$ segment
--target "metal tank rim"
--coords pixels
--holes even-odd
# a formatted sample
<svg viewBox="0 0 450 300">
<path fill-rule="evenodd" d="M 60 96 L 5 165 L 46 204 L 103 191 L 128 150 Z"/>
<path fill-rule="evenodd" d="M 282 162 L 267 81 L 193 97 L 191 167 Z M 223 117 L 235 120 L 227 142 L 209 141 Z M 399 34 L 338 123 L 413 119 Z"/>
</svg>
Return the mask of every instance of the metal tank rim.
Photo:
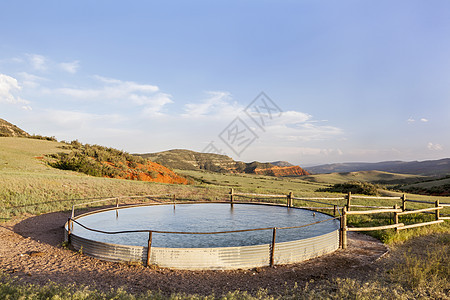
<svg viewBox="0 0 450 300">
<path fill-rule="evenodd" d="M 247 269 L 284 264 L 293 264 L 333 252 L 339 248 L 339 228 L 321 235 L 302 239 L 276 243 L 233 247 L 185 248 L 171 248 L 153 247 L 137 246 L 102 242 L 81 237 L 69 232 L 68 228 L 70 220 L 77 220 L 86 216 L 108 211 L 117 211 L 128 208 L 147 206 L 195 204 L 213 204 L 218 203 L 222 204 L 235 205 L 245 204 L 286 207 L 277 203 L 255 202 L 203 201 L 187 201 L 174 203 L 167 202 L 163 203 L 145 203 L 125 205 L 118 207 L 105 208 L 87 212 L 69 219 L 64 226 L 65 241 L 69 243 L 74 250 L 101 260 L 117 262 L 140 263 L 173 269 L 194 270 L 220 270 Z M 308 210 L 307 208 L 288 207 L 290 209 Z M 326 213 L 309 210 L 321 214 L 330 215 Z"/>
</svg>

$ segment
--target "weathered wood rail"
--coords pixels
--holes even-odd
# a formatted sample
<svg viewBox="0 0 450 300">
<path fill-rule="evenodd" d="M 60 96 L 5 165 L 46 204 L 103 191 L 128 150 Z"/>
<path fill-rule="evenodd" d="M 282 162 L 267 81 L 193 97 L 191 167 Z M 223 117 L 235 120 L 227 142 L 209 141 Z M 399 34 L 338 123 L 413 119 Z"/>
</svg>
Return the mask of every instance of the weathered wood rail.
<svg viewBox="0 0 450 300">
<path fill-rule="evenodd" d="M 334 210 L 333 215 L 340 214 L 340 245 L 343 249 L 347 248 L 347 231 L 371 231 L 393 229 L 397 231 L 424 226 L 442 223 L 445 220 L 450 220 L 450 216 L 441 216 L 439 211 L 445 207 L 450 207 L 450 203 L 440 203 L 438 199 L 436 202 L 420 200 L 407 199 L 404 193 L 402 196 L 385 197 L 353 195 L 349 193 L 344 197 L 335 197 L 331 198 L 323 197 L 294 197 L 292 191 L 284 195 L 241 193 L 236 193 L 232 188 L 230 191 L 230 202 L 236 201 L 235 196 L 258 198 L 258 197 L 286 199 L 286 206 L 293 207 L 294 205 L 294 200 L 317 203 L 327 205 L 329 207 L 294 206 L 298 207 L 313 210 Z M 394 214 L 393 220 L 393 224 L 367 227 L 348 227 L 348 216 L 355 215 L 383 214 L 385 213 Z M 399 221 L 399 216 L 420 213 L 431 213 L 435 215 L 435 220 L 431 221 L 413 224 L 405 224 Z M 386 200 L 401 201 L 401 207 L 397 204 L 390 206 L 380 206 L 356 205 L 352 204 L 352 199 L 379 200 Z M 418 209 L 406 209 L 407 202 L 426 204 L 431 204 L 435 206 L 433 207 Z M 347 201 L 341 209 L 336 201 Z M 370 210 L 352 210 L 352 208 L 373 208 Z"/>
</svg>

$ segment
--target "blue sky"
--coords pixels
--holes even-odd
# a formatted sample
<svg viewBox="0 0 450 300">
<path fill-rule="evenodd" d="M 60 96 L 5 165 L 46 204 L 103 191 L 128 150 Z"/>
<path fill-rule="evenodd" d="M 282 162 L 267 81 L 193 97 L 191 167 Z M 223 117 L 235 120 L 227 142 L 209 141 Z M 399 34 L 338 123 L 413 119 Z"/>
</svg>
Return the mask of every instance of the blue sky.
<svg viewBox="0 0 450 300">
<path fill-rule="evenodd" d="M 129 1 L 19 1 L 2 2 L 0 14 L 0 116 L 31 133 L 54 136 L 60 140 L 75 140 L 114 147 L 134 153 L 154 152 L 177 148 L 212 151 L 209 146 L 238 160 L 261 161 L 285 160 L 305 166 L 331 162 L 436 159 L 450 156 L 450 1 Z M 258 96 L 262 91 L 268 98 L 265 107 Z"/>
</svg>

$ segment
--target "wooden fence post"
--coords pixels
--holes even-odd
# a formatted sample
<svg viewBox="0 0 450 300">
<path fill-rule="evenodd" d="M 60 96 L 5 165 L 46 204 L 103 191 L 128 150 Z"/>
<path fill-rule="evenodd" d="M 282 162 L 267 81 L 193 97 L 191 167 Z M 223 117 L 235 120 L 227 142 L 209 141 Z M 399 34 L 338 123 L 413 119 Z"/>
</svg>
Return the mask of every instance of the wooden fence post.
<svg viewBox="0 0 450 300">
<path fill-rule="evenodd" d="M 234 201 L 234 190 L 232 187 L 230 190 L 230 202 L 233 203 Z"/>
<path fill-rule="evenodd" d="M 348 192 L 347 199 L 347 211 L 350 211 L 351 199 L 351 192 Z"/>
<path fill-rule="evenodd" d="M 290 191 L 287 197 L 287 205 L 288 207 L 292 207 L 292 203 L 293 193 L 294 192 Z"/>
<path fill-rule="evenodd" d="M 273 234 L 271 246 L 270 259 L 270 267 L 273 267 L 274 265 L 274 255 L 275 251 L 276 237 L 276 233 L 277 229 L 275 226 L 273 229 Z"/>
<path fill-rule="evenodd" d="M 118 213 L 119 201 L 119 197 L 117 197 L 116 200 L 116 218 L 118 218 Z"/>
<path fill-rule="evenodd" d="M 397 224 L 399 223 L 399 219 L 398 214 L 397 212 L 394 212 L 394 223 Z M 398 209 L 398 205 L 396 203 L 394 206 L 394 209 Z M 397 226 L 395 229 L 397 234 L 399 231 Z"/>
<path fill-rule="evenodd" d="M 68 235 L 70 236 L 72 229 L 71 227 L 72 223 L 72 219 L 70 218 L 68 218 Z"/>
<path fill-rule="evenodd" d="M 175 211 L 176 207 L 176 194 L 173 194 L 173 203 L 174 207 L 173 207 Z"/>
<path fill-rule="evenodd" d="M 341 245 L 342 249 L 346 249 L 347 247 L 347 211 L 346 207 L 343 207 L 342 211 L 341 224 L 341 230 L 342 234 L 341 239 Z"/>
<path fill-rule="evenodd" d="M 333 216 L 337 215 L 336 214 L 336 209 L 337 205 L 334 205 Z"/>
<path fill-rule="evenodd" d="M 435 219 L 438 220 L 440 219 L 439 210 L 440 209 L 436 209 L 435 214 Z M 439 199 L 435 201 L 435 207 L 438 208 L 439 206 Z"/>
<path fill-rule="evenodd" d="M 404 193 L 401 197 L 402 201 L 402 211 L 405 211 L 406 209 L 406 198 Z"/>
<path fill-rule="evenodd" d="M 72 218 L 68 218 L 68 243 L 71 244 L 71 235 L 73 227 L 73 223 Z"/>
<path fill-rule="evenodd" d="M 149 231 L 148 246 L 147 257 L 146 266 L 149 267 L 150 265 L 151 250 L 152 242 L 152 231 Z"/>
</svg>

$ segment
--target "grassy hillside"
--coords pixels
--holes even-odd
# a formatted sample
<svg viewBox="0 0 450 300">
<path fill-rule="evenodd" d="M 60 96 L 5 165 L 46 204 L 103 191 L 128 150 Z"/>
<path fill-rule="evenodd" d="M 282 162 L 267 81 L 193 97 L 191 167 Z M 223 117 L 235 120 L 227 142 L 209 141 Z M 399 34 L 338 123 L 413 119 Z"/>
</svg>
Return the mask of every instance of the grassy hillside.
<svg viewBox="0 0 450 300">
<path fill-rule="evenodd" d="M 44 160 L 45 155 L 61 152 L 69 152 L 61 147 L 64 145 L 61 143 L 43 140 L 21 138 L 15 137 L 0 137 L 0 171 L 4 172 L 9 171 L 15 171 L 13 172 L 22 171 L 29 172 L 60 173 L 60 172 L 48 166 Z"/>
<path fill-rule="evenodd" d="M 340 174 L 328 174 L 314 175 L 305 177 L 279 178 L 268 176 L 244 174 L 228 174 L 204 171 L 184 170 L 177 170 L 181 175 L 191 178 L 195 183 L 191 186 L 170 185 L 109 178 L 94 177 L 71 171 L 52 168 L 43 160 L 43 156 L 69 150 L 61 148 L 67 144 L 41 140 L 18 138 L 0 138 L 0 195 L 2 218 L 6 218 L 23 213 L 41 213 L 69 208 L 74 199 L 128 195 L 172 193 L 197 199 L 222 199 L 228 193 L 230 188 L 243 192 L 277 194 L 286 194 L 292 191 L 295 196 L 312 197 L 335 197 L 344 193 L 333 193 L 316 191 L 337 183 L 342 183 L 354 180 L 373 182 L 388 178 L 392 180 L 409 178 L 409 175 L 390 174 L 382 172 L 364 172 Z M 437 197 L 419 196 L 414 196 L 433 201 Z"/>
<path fill-rule="evenodd" d="M 361 171 L 357 172 L 348 172 L 334 173 L 324 174 L 310 175 L 301 178 L 304 180 L 314 182 L 331 184 L 344 183 L 350 181 L 355 181 L 368 182 L 376 184 L 388 184 L 392 185 L 400 182 L 411 181 L 415 181 L 420 180 L 426 178 L 425 176 L 404 174 L 398 174 L 386 172 L 378 171 Z"/>
<path fill-rule="evenodd" d="M 0 220 L 7 220 L 11 217 L 25 213 L 39 214 L 54 211 L 69 209 L 76 200 L 99 197 L 106 197 L 128 195 L 142 195 L 166 193 L 175 193 L 182 197 L 214 199 L 221 189 L 220 187 L 202 188 L 194 189 L 182 185 L 164 184 L 140 181 L 94 177 L 77 172 L 52 168 L 44 160 L 43 156 L 69 150 L 61 148 L 66 144 L 42 140 L 20 138 L 0 137 Z"/>
<path fill-rule="evenodd" d="M 327 186 L 327 183 L 319 183 L 302 180 L 303 177 L 278 177 L 258 175 L 248 174 L 241 174 L 219 173 L 206 171 L 190 170 L 176 170 L 178 173 L 195 180 L 197 185 L 206 186 L 218 186 L 233 188 L 243 192 L 278 194 L 288 194 L 291 190 L 294 194 L 294 195 L 307 197 L 310 196 L 325 196 L 329 193 L 317 193 L 316 190 Z"/>
<path fill-rule="evenodd" d="M 7 120 L 0 119 L 0 137 L 30 137 L 30 135 L 26 132 L 15 125 L 12 124 L 6 121 Z"/>
<path fill-rule="evenodd" d="M 424 180 L 423 181 L 410 184 L 402 184 L 395 187 L 400 190 L 410 193 L 439 196 L 450 196 L 450 176 L 447 176 L 443 178 Z"/>
<path fill-rule="evenodd" d="M 342 163 L 322 165 L 308 168 L 309 171 L 315 174 L 345 172 L 369 171 L 374 170 L 396 173 L 433 176 L 440 176 L 450 174 L 450 157 L 438 160 L 416 161 L 407 162 L 403 161 L 387 161 L 375 163 Z"/>
<path fill-rule="evenodd" d="M 222 155 L 210 153 L 203 153 L 182 149 L 175 149 L 156 153 L 138 154 L 138 155 L 163 165 L 172 169 L 193 170 L 200 170 L 200 169 L 217 172 L 227 172 L 228 170 L 236 168 L 236 162 L 231 158 L 225 155 Z M 244 165 L 240 167 L 244 169 Z"/>
<path fill-rule="evenodd" d="M 137 180 L 168 183 L 175 183 L 188 184 L 186 179 L 176 174 L 171 170 L 159 164 L 150 161 L 141 157 L 132 155 L 126 152 L 112 148 L 96 145 L 82 144 L 77 141 L 73 141 L 62 146 L 65 149 L 69 150 L 69 152 L 60 152 L 56 154 L 47 155 L 46 157 L 49 164 L 53 167 L 64 170 L 71 170 L 94 176 L 102 177 Z"/>
</svg>

